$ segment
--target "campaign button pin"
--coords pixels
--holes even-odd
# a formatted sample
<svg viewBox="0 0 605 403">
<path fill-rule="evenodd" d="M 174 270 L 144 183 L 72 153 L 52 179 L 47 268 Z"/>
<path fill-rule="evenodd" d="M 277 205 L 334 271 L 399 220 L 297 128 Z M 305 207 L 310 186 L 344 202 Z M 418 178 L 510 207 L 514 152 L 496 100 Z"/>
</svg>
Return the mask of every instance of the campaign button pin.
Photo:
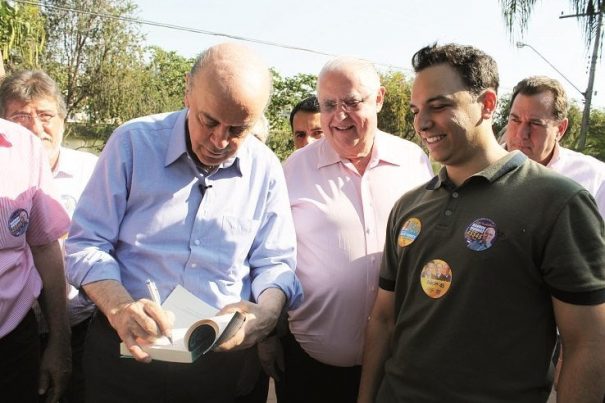
<svg viewBox="0 0 605 403">
<path fill-rule="evenodd" d="M 405 222 L 401 228 L 398 238 L 398 244 L 401 248 L 409 245 L 415 241 L 419 234 L 421 230 L 421 223 L 419 219 L 414 217 L 409 219 Z"/>
<path fill-rule="evenodd" d="M 431 298 L 435 299 L 443 297 L 448 291 L 451 285 L 453 277 L 452 271 L 448 263 L 440 259 L 433 259 L 424 266 L 420 276 L 420 280 L 423 291 Z"/>
<path fill-rule="evenodd" d="M 8 222 L 8 227 L 9 231 L 14 237 L 18 237 L 22 235 L 26 232 L 29 222 L 29 217 L 28 212 L 24 209 L 16 209 L 10 216 Z"/>
</svg>

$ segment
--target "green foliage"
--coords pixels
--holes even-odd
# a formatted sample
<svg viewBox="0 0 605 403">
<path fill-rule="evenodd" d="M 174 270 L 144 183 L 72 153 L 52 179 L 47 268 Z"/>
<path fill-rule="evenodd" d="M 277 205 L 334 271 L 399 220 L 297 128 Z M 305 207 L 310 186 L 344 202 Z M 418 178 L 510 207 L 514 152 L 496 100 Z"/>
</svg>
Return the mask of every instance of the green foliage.
<svg viewBox="0 0 605 403">
<path fill-rule="evenodd" d="M 98 14 L 106 14 L 118 17 L 130 17 L 137 6 L 127 0 L 49 0 L 46 27 L 48 35 L 48 43 L 44 67 L 64 90 L 68 113 L 82 112 L 92 121 L 110 121 L 119 122 L 137 115 L 141 110 L 141 94 L 137 91 L 141 77 L 143 51 L 140 45 L 142 37 L 134 23 L 114 18 L 103 17 Z M 67 9 L 83 10 L 75 13 Z"/>
<path fill-rule="evenodd" d="M 601 161 L 605 161 L 605 109 L 592 109 L 590 116 L 590 124 L 588 133 L 586 146 L 583 152 L 601 160 Z M 580 114 L 578 122 L 582 119 Z"/>
<path fill-rule="evenodd" d="M 496 113 L 495 112 L 493 123 L 493 131 L 497 138 L 500 138 L 504 133 L 505 128 L 508 122 L 508 117 L 510 112 L 511 102 L 512 93 L 508 93 L 499 97 Z"/>
<path fill-rule="evenodd" d="M 384 102 L 381 110 L 378 115 L 378 125 L 379 129 L 388 133 L 393 134 L 405 139 L 415 141 L 415 132 L 413 126 L 413 116 L 409 108 L 411 89 L 411 82 L 407 80 L 403 73 L 397 72 L 388 72 L 381 74 L 381 83 L 386 89 Z"/>
<path fill-rule="evenodd" d="M 305 74 L 300 74 L 290 77 L 282 77 L 276 70 L 271 69 L 273 80 L 273 91 L 272 96 L 266 111 L 266 116 L 269 122 L 270 128 L 270 136 L 266 144 L 283 160 L 294 151 L 293 141 L 291 139 L 291 130 L 289 122 L 289 116 L 291 111 L 297 103 L 315 93 L 317 78 L 315 75 Z"/>
<path fill-rule="evenodd" d="M 147 50 L 151 54 L 151 59 L 145 69 L 148 76 L 144 83 L 145 85 L 144 91 L 146 94 L 147 104 L 150 110 L 149 113 L 166 112 L 180 109 L 184 106 L 183 102 L 185 90 L 185 77 L 193 65 L 194 59 L 188 59 L 178 55 L 175 51 L 168 52 L 158 47 L 152 47 Z"/>
<path fill-rule="evenodd" d="M 281 161 L 284 161 L 294 150 L 294 145 L 291 132 L 290 130 L 285 131 L 283 130 L 278 130 L 274 131 L 271 131 L 270 135 L 266 143 L 269 148 L 276 154 Z"/>
<path fill-rule="evenodd" d="M 0 0 L 0 48 L 7 73 L 10 73 L 22 69 L 30 69 L 39 67 L 40 58 L 44 50 L 46 41 L 45 20 L 44 16 L 40 12 L 39 7 L 34 5 L 14 3 L 13 5 L 4 0 Z"/>
</svg>

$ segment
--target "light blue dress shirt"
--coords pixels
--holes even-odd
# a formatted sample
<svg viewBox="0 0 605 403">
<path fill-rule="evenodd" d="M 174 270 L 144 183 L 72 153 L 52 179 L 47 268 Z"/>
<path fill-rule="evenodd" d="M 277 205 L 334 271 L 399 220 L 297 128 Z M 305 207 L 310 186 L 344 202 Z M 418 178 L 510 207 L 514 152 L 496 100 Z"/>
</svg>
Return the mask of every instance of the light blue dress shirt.
<svg viewBox="0 0 605 403">
<path fill-rule="evenodd" d="M 69 237 L 66 242 L 66 263 L 70 282 L 77 287 L 93 282 L 110 279 L 120 281 L 135 299 L 149 298 L 145 282 L 149 279 L 155 280 L 163 302 L 176 285 L 180 284 L 217 309 L 241 299 L 255 301 L 266 288 L 275 287 L 281 289 L 287 297 L 289 310 L 302 302 L 302 288 L 295 274 L 296 240 L 284 177 L 279 160 L 267 147 L 251 135 L 241 144 L 237 154 L 204 179 L 187 153 L 185 137 L 187 110 L 176 112 L 146 117 L 129 122 L 117 129 L 109 140 L 99 159 L 91 180 L 82 195 L 75 211 Z M 199 186 L 205 181 L 208 187 L 203 196 Z"/>
</svg>

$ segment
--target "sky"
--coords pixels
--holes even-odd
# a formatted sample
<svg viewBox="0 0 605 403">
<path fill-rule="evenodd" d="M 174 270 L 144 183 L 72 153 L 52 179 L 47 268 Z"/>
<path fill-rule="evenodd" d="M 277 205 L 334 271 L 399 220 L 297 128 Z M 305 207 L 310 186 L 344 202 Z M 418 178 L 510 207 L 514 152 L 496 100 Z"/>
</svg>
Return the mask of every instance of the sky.
<svg viewBox="0 0 605 403">
<path fill-rule="evenodd" d="M 559 16 L 572 14 L 568 0 L 538 0 L 531 17 L 528 29 L 522 37 L 511 38 L 506 29 L 498 0 L 306 0 L 302 1 L 280 0 L 133 0 L 139 8 L 135 14 L 140 19 L 236 36 L 308 49 L 332 55 L 346 55 L 360 57 L 374 62 L 379 70 L 397 69 L 412 76 L 410 57 L 420 48 L 433 42 L 446 43 L 453 42 L 475 46 L 490 54 L 498 62 L 501 82 L 500 95 L 510 93 L 516 83 L 527 76 L 540 74 L 556 78 L 564 84 L 570 98 L 582 105 L 583 96 L 579 93 L 586 90 L 590 63 L 590 53 L 586 48 L 579 21 L 575 18 L 560 19 Z M 232 39 L 147 25 L 143 25 L 141 29 L 148 45 L 156 45 L 185 57 L 194 57 L 207 47 Z M 317 74 L 330 56 L 248 42 L 255 49 L 283 76 L 292 76 L 299 73 Z M 592 106 L 605 109 L 605 66 L 602 58 L 597 67 Z M 565 76 L 577 90 L 536 53 L 541 54 Z M 528 47 L 518 48 L 514 45 L 517 39 L 532 46 L 535 51 Z"/>
</svg>

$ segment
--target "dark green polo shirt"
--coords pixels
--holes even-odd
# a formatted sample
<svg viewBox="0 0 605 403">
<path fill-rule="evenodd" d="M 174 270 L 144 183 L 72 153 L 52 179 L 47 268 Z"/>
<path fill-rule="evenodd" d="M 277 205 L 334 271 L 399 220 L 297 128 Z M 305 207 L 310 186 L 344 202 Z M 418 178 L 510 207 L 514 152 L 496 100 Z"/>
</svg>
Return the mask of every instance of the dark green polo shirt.
<svg viewBox="0 0 605 403">
<path fill-rule="evenodd" d="M 551 358 L 556 333 L 551 296 L 572 304 L 597 304 L 605 301 L 605 248 L 603 223 L 593 199 L 580 185 L 529 160 L 519 152 L 513 152 L 456 188 L 443 170 L 425 186 L 404 195 L 394 206 L 389 219 L 380 280 L 381 288 L 395 292 L 395 325 L 392 354 L 387 362 L 378 402 L 535 402 L 546 401 L 552 382 Z"/>
</svg>

